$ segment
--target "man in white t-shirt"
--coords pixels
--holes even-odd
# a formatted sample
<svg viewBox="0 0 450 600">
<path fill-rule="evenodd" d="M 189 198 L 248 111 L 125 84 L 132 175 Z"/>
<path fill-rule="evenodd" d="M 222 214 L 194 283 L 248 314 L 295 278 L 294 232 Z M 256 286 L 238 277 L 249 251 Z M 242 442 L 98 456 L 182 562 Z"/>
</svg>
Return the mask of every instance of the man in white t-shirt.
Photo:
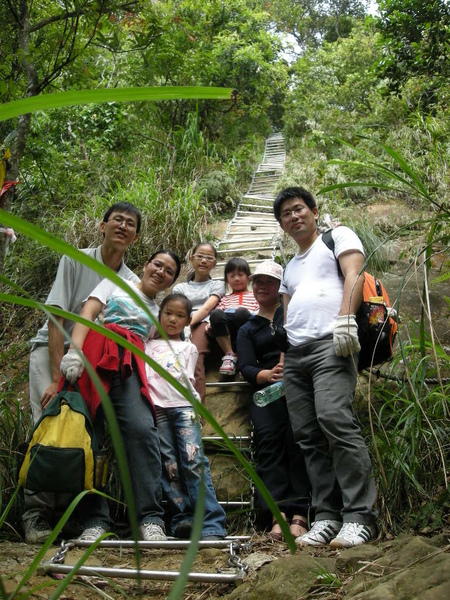
<svg viewBox="0 0 450 600">
<path fill-rule="evenodd" d="M 29 395 L 34 424 L 40 418 L 42 411 L 56 394 L 61 375 L 59 367 L 63 356 L 69 347 L 69 343 L 53 320 L 49 318 L 31 341 L 29 376 Z M 139 278 L 127 267 L 123 260 L 126 249 L 138 238 L 141 224 L 141 213 L 134 205 L 124 202 L 120 202 L 113 205 L 107 210 L 99 227 L 103 237 L 103 243 L 95 248 L 88 248 L 81 251 L 117 272 L 125 280 L 140 282 Z M 81 312 L 82 303 L 104 277 L 73 259 L 64 255 L 60 261 L 56 277 L 45 304 L 78 314 Z M 43 492 L 33 493 L 25 489 L 25 511 L 23 515 L 25 538 L 28 543 L 35 543 L 44 541 L 52 531 L 49 521 L 55 513 L 57 495 Z M 74 327 L 74 321 L 60 317 L 53 317 L 69 335 Z M 66 504 L 63 498 L 62 505 Z"/>
<path fill-rule="evenodd" d="M 334 254 L 323 242 L 317 228 L 318 210 L 313 196 L 301 187 L 291 187 L 280 192 L 274 202 L 274 213 L 282 229 L 297 243 L 299 251 L 287 265 L 280 288 L 284 298 L 285 324 L 289 346 L 284 358 L 283 380 L 289 413 L 295 438 L 302 448 L 312 488 L 312 505 L 315 512 L 315 520 L 309 532 L 297 538 L 296 543 L 301 546 L 319 546 L 328 545 L 339 548 L 358 545 L 376 538 L 375 484 L 372 477 L 369 454 L 354 416 L 352 406 L 357 374 L 358 354 L 360 348 L 355 314 L 362 300 L 364 252 L 361 242 L 354 232 L 346 227 L 337 227 L 332 233 L 335 246 Z"/>
</svg>

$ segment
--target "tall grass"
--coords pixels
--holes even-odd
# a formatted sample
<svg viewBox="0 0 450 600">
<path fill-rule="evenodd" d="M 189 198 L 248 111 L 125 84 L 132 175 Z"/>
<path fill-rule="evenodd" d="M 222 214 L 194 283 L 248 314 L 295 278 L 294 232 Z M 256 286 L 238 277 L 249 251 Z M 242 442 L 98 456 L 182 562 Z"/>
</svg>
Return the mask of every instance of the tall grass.
<svg viewBox="0 0 450 600">
<path fill-rule="evenodd" d="M 413 201 L 427 207 L 429 218 L 421 223 L 422 236 L 403 278 L 403 283 L 396 300 L 401 313 L 401 301 L 402 289 L 410 279 L 417 282 L 417 303 L 420 309 L 420 316 L 417 323 L 409 322 L 405 315 L 398 334 L 399 348 L 395 359 L 391 364 L 383 385 L 369 383 L 368 398 L 372 445 L 379 485 L 380 507 L 384 518 L 382 522 L 385 529 L 397 531 L 406 523 L 440 526 L 447 517 L 450 506 L 449 483 L 449 468 L 450 432 L 448 427 L 450 358 L 447 348 L 441 345 L 435 330 L 430 288 L 433 284 L 432 261 L 435 252 L 448 257 L 450 233 L 450 207 L 448 198 L 439 197 L 435 191 L 430 190 L 418 171 L 395 149 L 384 144 L 377 144 L 384 154 L 383 160 L 370 154 L 366 149 L 343 143 L 358 156 L 360 160 L 330 161 L 344 167 L 348 165 L 376 176 L 368 181 L 362 180 L 335 184 L 322 189 L 319 193 L 323 194 L 348 187 L 371 187 L 384 190 L 394 194 L 410 195 Z M 449 270 L 440 273 L 435 279 L 441 283 L 450 280 Z"/>
</svg>

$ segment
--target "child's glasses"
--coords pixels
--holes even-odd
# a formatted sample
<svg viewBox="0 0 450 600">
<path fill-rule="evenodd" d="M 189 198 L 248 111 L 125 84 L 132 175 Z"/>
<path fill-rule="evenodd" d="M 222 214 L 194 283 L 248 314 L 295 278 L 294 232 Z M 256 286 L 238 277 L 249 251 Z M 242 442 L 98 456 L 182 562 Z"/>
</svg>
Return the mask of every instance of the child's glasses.
<svg viewBox="0 0 450 600">
<path fill-rule="evenodd" d="M 205 261 L 208 263 L 211 263 L 215 261 L 216 260 L 214 256 L 199 254 L 195 254 L 194 257 L 195 258 L 200 261 L 200 262 L 204 260 Z"/>
</svg>

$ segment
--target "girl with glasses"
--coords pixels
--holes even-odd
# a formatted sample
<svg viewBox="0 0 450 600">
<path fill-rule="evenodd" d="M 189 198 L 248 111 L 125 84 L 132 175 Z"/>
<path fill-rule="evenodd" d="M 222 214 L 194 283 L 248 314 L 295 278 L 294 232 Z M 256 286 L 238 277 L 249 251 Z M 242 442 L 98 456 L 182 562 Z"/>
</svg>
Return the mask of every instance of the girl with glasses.
<svg viewBox="0 0 450 600">
<path fill-rule="evenodd" d="M 195 372 L 195 388 L 204 402 L 206 390 L 205 377 L 205 356 L 210 352 L 208 340 L 205 333 L 206 328 L 209 322 L 209 316 L 211 312 L 218 304 L 225 292 L 224 281 L 212 280 L 210 273 L 216 264 L 217 252 L 216 248 L 210 243 L 201 242 L 191 250 L 190 263 L 194 271 L 186 282 L 178 284 L 173 288 L 173 292 L 183 294 L 192 302 L 191 323 L 190 327 L 191 333 L 191 341 L 197 348 L 199 355 Z"/>
</svg>

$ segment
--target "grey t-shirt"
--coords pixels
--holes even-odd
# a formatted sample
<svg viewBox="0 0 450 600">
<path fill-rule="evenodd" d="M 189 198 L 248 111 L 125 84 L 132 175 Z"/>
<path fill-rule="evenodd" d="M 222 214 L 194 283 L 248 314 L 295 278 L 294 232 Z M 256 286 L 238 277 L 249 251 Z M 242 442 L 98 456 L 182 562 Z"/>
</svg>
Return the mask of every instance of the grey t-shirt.
<svg viewBox="0 0 450 600">
<path fill-rule="evenodd" d="M 173 293 L 181 293 L 191 300 L 193 308 L 191 314 L 200 308 L 208 299 L 212 295 L 216 295 L 220 299 L 222 298 L 225 292 L 225 283 L 221 280 L 208 279 L 207 281 L 201 282 L 190 281 L 177 284 L 173 289 Z M 209 321 L 209 316 L 204 319 L 204 321 Z"/>
<path fill-rule="evenodd" d="M 67 311 L 80 314 L 83 302 L 94 288 L 103 280 L 103 276 L 73 259 L 65 255 L 60 260 L 55 280 L 45 303 L 46 305 L 55 306 Z M 42 345 L 48 345 L 48 319 L 30 342 L 33 344 Z M 140 282 L 139 278 L 122 262 L 117 274 L 126 280 Z M 99 263 L 103 264 L 100 245 L 96 248 L 81 249 L 82 252 L 96 259 Z M 66 332 L 70 334 L 74 326 L 74 321 L 65 318 L 63 325 Z"/>
</svg>

